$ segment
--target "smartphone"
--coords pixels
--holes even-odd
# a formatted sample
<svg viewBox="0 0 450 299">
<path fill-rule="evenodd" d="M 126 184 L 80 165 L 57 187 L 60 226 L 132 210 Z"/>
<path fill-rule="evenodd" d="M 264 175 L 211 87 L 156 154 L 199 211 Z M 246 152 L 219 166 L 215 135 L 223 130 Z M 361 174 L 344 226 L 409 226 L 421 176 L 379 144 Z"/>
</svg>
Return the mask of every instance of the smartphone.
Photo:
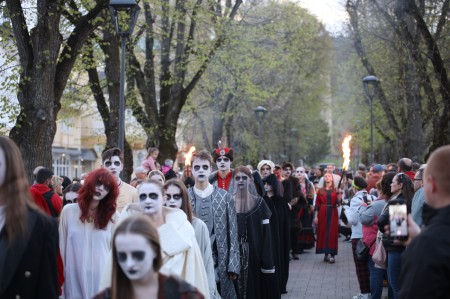
<svg viewBox="0 0 450 299">
<path fill-rule="evenodd" d="M 353 180 L 353 174 L 350 172 L 346 172 L 348 173 L 345 173 L 347 179 L 349 179 Z"/>
<path fill-rule="evenodd" d="M 406 240 L 408 237 L 407 214 L 407 208 L 406 204 L 393 204 L 389 206 L 389 214 L 390 236 L 391 239 Z"/>
</svg>

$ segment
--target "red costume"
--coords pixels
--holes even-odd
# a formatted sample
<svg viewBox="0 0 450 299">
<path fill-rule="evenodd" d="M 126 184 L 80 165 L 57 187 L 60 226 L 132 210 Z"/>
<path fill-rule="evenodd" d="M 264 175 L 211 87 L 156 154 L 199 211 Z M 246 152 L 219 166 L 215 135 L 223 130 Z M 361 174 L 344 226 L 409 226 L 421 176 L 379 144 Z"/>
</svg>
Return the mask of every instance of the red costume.
<svg viewBox="0 0 450 299">
<path fill-rule="evenodd" d="M 338 247 L 338 234 L 339 236 L 338 227 L 338 197 L 336 191 L 332 190 L 326 190 L 320 189 L 317 195 L 315 206 L 315 210 L 318 211 L 318 222 L 317 233 L 316 252 L 317 254 L 322 253 L 334 255 L 337 255 Z"/>
</svg>

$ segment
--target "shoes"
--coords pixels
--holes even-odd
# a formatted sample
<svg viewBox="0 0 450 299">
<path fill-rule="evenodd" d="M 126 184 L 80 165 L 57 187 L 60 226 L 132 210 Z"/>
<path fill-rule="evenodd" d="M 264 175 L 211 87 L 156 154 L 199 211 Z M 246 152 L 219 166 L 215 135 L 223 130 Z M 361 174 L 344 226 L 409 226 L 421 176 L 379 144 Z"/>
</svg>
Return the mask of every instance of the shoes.
<svg viewBox="0 0 450 299">
<path fill-rule="evenodd" d="M 323 261 L 325 262 L 329 262 L 330 260 L 328 256 L 325 256 Z"/>
<path fill-rule="evenodd" d="M 332 264 L 336 263 L 335 262 L 335 261 L 334 257 L 330 257 L 329 259 L 329 263 Z"/>
<path fill-rule="evenodd" d="M 347 236 L 344 240 L 345 241 L 350 241 L 351 240 L 351 236 Z"/>
<path fill-rule="evenodd" d="M 353 297 L 353 299 L 369 299 L 371 298 L 371 294 L 369 293 L 361 293 Z"/>
<path fill-rule="evenodd" d="M 293 253 L 292 254 L 292 258 L 295 260 L 299 260 L 299 258 L 297 254 Z"/>
</svg>

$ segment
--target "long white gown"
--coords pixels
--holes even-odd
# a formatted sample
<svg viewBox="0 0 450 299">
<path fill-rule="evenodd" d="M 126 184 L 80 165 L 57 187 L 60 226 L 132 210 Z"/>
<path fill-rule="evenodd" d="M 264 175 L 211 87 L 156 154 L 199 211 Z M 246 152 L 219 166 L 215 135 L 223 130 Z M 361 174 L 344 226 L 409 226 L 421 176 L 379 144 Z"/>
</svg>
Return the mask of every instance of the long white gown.
<svg viewBox="0 0 450 299">
<path fill-rule="evenodd" d="M 61 213 L 59 228 L 59 235 L 60 249 L 64 266 L 64 270 L 65 282 L 63 286 L 63 299 L 84 299 L 91 298 L 100 291 L 100 281 L 107 258 L 110 257 L 112 235 L 119 216 L 117 212 L 113 215 L 112 221 L 110 221 L 105 229 L 96 229 L 93 223 L 82 223 L 80 219 L 81 211 L 78 204 L 69 204 L 64 207 Z"/>
</svg>

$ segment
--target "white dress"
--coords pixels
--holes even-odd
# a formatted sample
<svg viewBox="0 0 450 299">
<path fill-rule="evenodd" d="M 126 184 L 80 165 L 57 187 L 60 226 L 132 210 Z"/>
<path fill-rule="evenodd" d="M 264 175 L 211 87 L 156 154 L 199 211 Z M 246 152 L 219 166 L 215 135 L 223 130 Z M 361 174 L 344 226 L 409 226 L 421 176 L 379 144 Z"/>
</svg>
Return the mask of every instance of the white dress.
<svg viewBox="0 0 450 299">
<path fill-rule="evenodd" d="M 62 209 L 59 226 L 59 238 L 61 255 L 63 260 L 65 281 L 63 287 L 63 299 L 84 299 L 91 298 L 99 292 L 100 282 L 101 276 L 107 259 L 110 255 L 112 236 L 113 231 L 119 216 L 117 212 L 113 215 L 112 221 L 110 221 L 105 229 L 96 229 L 93 223 L 82 223 L 80 219 L 81 211 L 78 204 L 68 204 Z"/>
</svg>

